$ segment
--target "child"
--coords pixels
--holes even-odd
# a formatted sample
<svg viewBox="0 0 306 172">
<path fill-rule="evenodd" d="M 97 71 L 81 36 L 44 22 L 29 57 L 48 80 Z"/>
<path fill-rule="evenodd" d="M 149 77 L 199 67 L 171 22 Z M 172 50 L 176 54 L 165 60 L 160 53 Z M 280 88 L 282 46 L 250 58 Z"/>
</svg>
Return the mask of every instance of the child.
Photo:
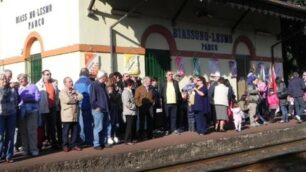
<svg viewBox="0 0 306 172">
<path fill-rule="evenodd" d="M 273 123 L 274 121 L 274 117 L 276 112 L 279 107 L 279 99 L 277 95 L 274 91 L 273 88 L 270 88 L 269 91 L 269 93 L 267 97 L 267 100 L 269 108 L 269 112 L 270 122 Z"/>
<path fill-rule="evenodd" d="M 248 116 L 248 109 L 249 111 L 248 105 L 246 100 L 247 96 L 246 94 L 243 94 L 240 99 L 238 103 L 239 106 L 242 111 L 243 111 L 244 115 L 244 119 L 242 120 L 245 120 Z"/>
<path fill-rule="evenodd" d="M 242 120 L 244 117 L 244 113 L 239 106 L 240 105 L 236 102 L 233 103 L 233 108 L 231 108 L 231 110 L 233 113 L 233 117 L 235 126 L 235 130 L 238 132 L 242 131 L 241 130 L 241 126 Z"/>
</svg>

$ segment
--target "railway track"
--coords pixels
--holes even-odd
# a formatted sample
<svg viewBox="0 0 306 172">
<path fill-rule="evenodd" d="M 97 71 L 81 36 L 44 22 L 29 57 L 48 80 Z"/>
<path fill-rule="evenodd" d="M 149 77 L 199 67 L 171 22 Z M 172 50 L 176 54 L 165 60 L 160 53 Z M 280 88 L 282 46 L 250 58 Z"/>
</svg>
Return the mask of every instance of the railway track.
<svg viewBox="0 0 306 172">
<path fill-rule="evenodd" d="M 172 166 L 166 167 L 150 170 L 150 172 L 170 172 L 203 171 L 220 171 L 239 172 L 243 171 L 250 172 L 264 172 L 268 171 L 287 172 L 299 172 L 297 171 L 306 172 L 306 139 L 291 142 L 252 150 L 211 158 L 192 162 L 180 164 Z"/>
</svg>

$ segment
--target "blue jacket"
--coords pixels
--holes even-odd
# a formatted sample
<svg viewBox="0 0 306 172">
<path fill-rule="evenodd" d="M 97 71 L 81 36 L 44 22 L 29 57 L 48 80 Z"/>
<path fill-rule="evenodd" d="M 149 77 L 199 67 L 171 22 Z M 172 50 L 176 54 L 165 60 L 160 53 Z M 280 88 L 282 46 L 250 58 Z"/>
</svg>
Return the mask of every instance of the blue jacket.
<svg viewBox="0 0 306 172">
<path fill-rule="evenodd" d="M 99 82 L 99 81 L 95 81 L 91 84 L 90 89 L 90 102 L 92 109 L 100 108 L 101 110 L 101 112 L 110 112 L 110 103 L 108 93 L 107 95 L 106 85 Z"/>
<path fill-rule="evenodd" d="M 304 94 L 305 84 L 303 80 L 304 79 L 298 78 L 294 78 L 289 81 L 288 90 L 289 95 L 295 98 L 299 97 L 303 97 Z"/>
<path fill-rule="evenodd" d="M 90 100 L 89 92 L 89 88 L 92 82 L 89 78 L 90 77 L 84 76 L 80 76 L 80 77 L 76 82 L 74 86 L 75 90 L 77 91 L 83 95 L 83 100 L 79 102 L 79 105 L 82 110 L 87 110 L 91 109 Z"/>
</svg>

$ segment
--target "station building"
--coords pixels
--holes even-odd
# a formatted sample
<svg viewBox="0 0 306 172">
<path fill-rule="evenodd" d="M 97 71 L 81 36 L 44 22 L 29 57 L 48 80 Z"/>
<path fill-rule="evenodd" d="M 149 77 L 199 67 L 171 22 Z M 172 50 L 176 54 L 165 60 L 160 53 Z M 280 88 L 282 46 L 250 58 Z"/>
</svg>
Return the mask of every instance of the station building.
<svg viewBox="0 0 306 172">
<path fill-rule="evenodd" d="M 53 78 L 59 80 L 60 87 L 64 87 L 62 81 L 64 77 L 69 76 L 76 80 L 82 67 L 88 67 L 94 74 L 96 69 L 101 69 L 110 73 L 116 71 L 129 73 L 140 77 L 149 76 L 155 76 L 162 80 L 166 70 L 172 70 L 180 76 L 180 86 L 183 87 L 188 81 L 189 77 L 195 74 L 203 75 L 208 79 L 210 75 L 218 72 L 229 80 L 236 93 L 242 94 L 245 90 L 245 78 L 251 67 L 256 69 L 263 65 L 267 76 L 270 64 L 274 62 L 277 76 L 283 77 L 282 43 L 278 44 L 281 31 L 281 19 L 293 20 L 304 23 L 305 8 L 273 0 L 264 1 L 242 0 L 149 0 L 64 0 L 29 0 L 25 1 L 15 0 L 0 0 L 0 63 L 1 69 L 12 69 L 15 78 L 19 73 L 28 73 L 32 82 L 36 82 L 41 76 L 41 70 L 46 69 L 51 70 Z M 271 47 L 274 43 L 273 50 L 273 59 L 271 53 Z"/>
</svg>

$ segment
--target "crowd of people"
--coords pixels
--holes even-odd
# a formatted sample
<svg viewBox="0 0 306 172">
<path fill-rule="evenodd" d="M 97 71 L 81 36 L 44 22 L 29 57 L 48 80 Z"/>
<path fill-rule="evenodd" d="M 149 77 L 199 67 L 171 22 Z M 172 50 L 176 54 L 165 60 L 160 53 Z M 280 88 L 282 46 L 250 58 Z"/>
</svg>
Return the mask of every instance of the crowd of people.
<svg viewBox="0 0 306 172">
<path fill-rule="evenodd" d="M 202 76 L 194 76 L 190 78 L 190 82 L 180 89 L 178 80 L 176 80 L 172 71 L 166 71 L 165 81 L 159 83 L 158 78 L 145 76 L 142 80 L 127 73 L 122 74 L 115 72 L 108 75 L 105 71 L 99 71 L 94 79 L 90 77 L 90 73 L 87 68 L 82 68 L 78 80 L 74 82 L 70 77 L 65 77 L 63 81 L 64 86 L 63 90 L 58 90 L 58 81 L 52 78 L 51 70 L 42 70 L 42 78 L 36 83 L 30 83 L 26 74 L 19 74 L 17 78 L 18 82 L 11 82 L 12 76 L 12 70 L 5 70 L 0 76 L 0 156 L 8 162 L 13 162 L 14 151 L 23 151 L 25 155 L 38 156 L 40 152 L 48 146 L 54 149 L 62 149 L 65 153 L 72 150 L 80 151 L 83 146 L 92 146 L 96 150 L 101 150 L 114 144 L 123 143 L 132 145 L 136 142 L 172 134 L 178 135 L 185 131 L 194 132 L 203 135 L 213 132 L 223 132 L 233 128 L 238 132 L 242 130 L 244 126 L 255 127 L 265 124 L 276 122 L 276 115 L 281 114 L 280 123 L 287 123 L 290 117 L 301 123 L 305 107 L 305 90 L 306 72 L 301 79 L 296 71 L 290 78 L 288 88 L 282 79 L 278 77 L 275 80 L 276 86 L 271 87 L 271 83 L 259 79 L 253 70 L 247 75 L 247 92 L 238 99 L 229 81 L 221 76 L 219 72 L 210 75 L 209 82 Z"/>
</svg>

